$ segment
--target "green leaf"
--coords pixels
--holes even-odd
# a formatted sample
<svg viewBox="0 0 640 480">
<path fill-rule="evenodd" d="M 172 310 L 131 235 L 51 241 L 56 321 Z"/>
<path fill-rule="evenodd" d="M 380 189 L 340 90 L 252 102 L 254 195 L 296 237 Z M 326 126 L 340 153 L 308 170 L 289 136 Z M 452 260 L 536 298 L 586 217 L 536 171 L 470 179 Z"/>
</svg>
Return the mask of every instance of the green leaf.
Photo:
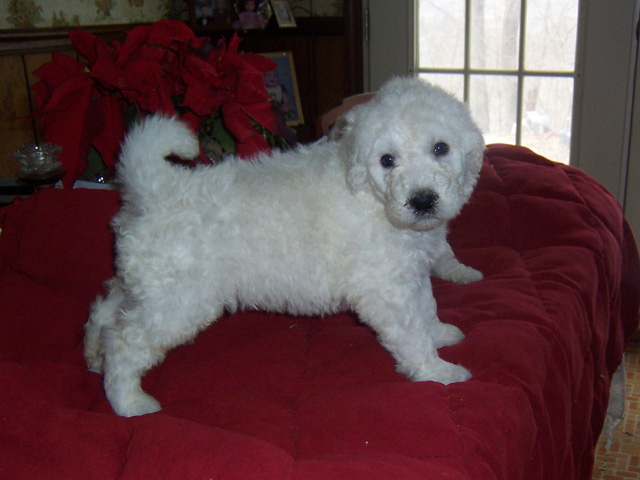
<svg viewBox="0 0 640 480">
<path fill-rule="evenodd" d="M 212 123 L 211 128 L 211 132 L 210 136 L 214 139 L 219 142 L 222 147 L 224 153 L 229 153 L 234 154 L 236 151 L 236 146 L 235 141 L 231 134 L 228 131 L 225 126 L 221 116 L 217 116 Z"/>
</svg>

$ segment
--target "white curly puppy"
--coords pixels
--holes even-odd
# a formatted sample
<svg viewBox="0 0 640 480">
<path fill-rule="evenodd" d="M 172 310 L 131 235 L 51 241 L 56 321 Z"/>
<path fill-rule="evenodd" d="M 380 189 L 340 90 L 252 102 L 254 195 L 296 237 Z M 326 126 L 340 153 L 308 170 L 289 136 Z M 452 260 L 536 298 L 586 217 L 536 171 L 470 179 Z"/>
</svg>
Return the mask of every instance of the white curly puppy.
<svg viewBox="0 0 640 480">
<path fill-rule="evenodd" d="M 171 118 L 152 117 L 132 130 L 124 144 L 118 171 L 124 205 L 113 221 L 116 240 L 116 276 L 107 283 L 107 296 L 95 300 L 85 331 L 85 356 L 91 370 L 103 373 L 106 394 L 117 415 L 132 416 L 158 411 L 160 404 L 141 389 L 140 376 L 163 359 L 168 350 L 185 343 L 217 319 L 225 309 L 254 308 L 296 314 L 320 315 L 351 309 L 376 332 L 381 343 L 395 358 L 398 371 L 415 381 L 458 382 L 470 378 L 468 370 L 438 358 L 437 347 L 458 343 L 464 336 L 457 327 L 439 322 L 429 274 L 458 283 L 480 280 L 483 274 L 458 262 L 446 239 L 448 221 L 456 216 L 473 191 L 481 164 L 484 142 L 466 107 L 442 90 L 416 79 L 399 77 L 385 85 L 374 99 L 351 110 L 338 124 L 339 133 L 309 146 L 258 158 L 252 162 L 230 159 L 215 167 L 187 168 L 164 160 L 171 153 L 190 159 L 198 154 L 198 141 L 183 123 Z"/>
</svg>

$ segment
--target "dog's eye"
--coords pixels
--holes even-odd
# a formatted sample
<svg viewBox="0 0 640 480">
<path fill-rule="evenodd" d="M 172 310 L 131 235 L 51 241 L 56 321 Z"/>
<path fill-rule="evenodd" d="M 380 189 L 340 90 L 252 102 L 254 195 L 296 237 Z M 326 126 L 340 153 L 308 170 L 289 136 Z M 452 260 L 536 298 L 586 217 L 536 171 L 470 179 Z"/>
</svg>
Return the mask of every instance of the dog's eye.
<svg viewBox="0 0 640 480">
<path fill-rule="evenodd" d="M 385 168 L 391 168 L 395 165 L 395 161 L 394 157 L 390 154 L 384 154 L 380 159 L 380 164 Z"/>
<path fill-rule="evenodd" d="M 445 155 L 449 150 L 449 145 L 443 142 L 438 142 L 440 143 L 435 144 L 433 150 L 435 155 L 438 156 Z"/>
</svg>

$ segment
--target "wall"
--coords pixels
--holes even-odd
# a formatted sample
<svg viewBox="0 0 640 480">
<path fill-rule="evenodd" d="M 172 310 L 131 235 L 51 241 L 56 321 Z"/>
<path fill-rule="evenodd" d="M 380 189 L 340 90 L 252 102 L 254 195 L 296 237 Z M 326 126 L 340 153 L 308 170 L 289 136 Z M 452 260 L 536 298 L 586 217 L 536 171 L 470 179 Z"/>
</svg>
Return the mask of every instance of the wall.
<svg viewBox="0 0 640 480">
<path fill-rule="evenodd" d="M 377 91 L 383 83 L 393 76 L 400 75 L 405 75 L 413 68 L 412 61 L 412 53 L 408 47 L 411 43 L 414 32 L 411 24 L 412 20 L 412 12 L 408 1 L 402 2 L 389 2 L 385 0 L 365 0 L 365 6 L 369 11 L 369 39 L 365 56 L 368 56 L 367 72 L 365 72 L 365 88 L 370 91 Z"/>
</svg>

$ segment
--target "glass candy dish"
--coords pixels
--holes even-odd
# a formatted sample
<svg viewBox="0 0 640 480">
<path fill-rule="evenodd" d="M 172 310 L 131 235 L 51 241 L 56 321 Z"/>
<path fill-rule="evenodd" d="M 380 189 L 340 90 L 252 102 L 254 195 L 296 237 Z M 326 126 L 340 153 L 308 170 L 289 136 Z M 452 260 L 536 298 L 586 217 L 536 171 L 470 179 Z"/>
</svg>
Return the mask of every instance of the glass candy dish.
<svg viewBox="0 0 640 480">
<path fill-rule="evenodd" d="M 26 175 L 35 175 L 40 176 L 49 174 L 59 169 L 62 165 L 57 159 L 63 147 L 52 143 L 46 142 L 38 145 L 30 144 L 26 144 L 18 148 L 13 154 L 23 165 L 20 170 L 21 174 Z"/>
</svg>

